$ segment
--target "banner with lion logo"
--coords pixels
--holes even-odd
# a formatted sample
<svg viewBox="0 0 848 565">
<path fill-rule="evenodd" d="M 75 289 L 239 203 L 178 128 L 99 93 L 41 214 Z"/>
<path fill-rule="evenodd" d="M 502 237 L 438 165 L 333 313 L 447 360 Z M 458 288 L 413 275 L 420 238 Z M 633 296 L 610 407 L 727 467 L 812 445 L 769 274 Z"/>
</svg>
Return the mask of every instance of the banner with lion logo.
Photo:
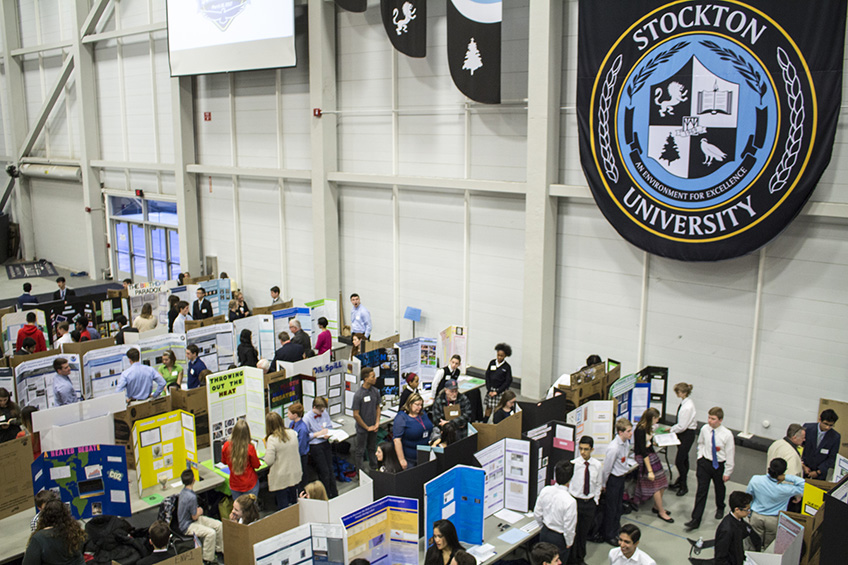
<svg viewBox="0 0 848 565">
<path fill-rule="evenodd" d="M 713 1 L 579 0 L 578 106 L 581 162 L 595 200 L 606 218 L 625 239 L 642 249 L 661 256 L 690 261 L 715 261 L 748 254 L 772 240 L 801 211 L 829 162 L 840 109 L 846 9 L 845 0 L 819 0 L 813 4 L 791 0 L 719 0 Z"/>
</svg>

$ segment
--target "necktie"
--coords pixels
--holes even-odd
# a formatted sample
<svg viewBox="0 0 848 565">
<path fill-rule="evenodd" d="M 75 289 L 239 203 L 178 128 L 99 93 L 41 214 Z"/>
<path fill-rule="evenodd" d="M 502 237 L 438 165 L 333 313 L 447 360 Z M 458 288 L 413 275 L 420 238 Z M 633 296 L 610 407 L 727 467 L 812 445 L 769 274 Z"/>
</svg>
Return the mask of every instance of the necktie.
<svg viewBox="0 0 848 565">
<path fill-rule="evenodd" d="M 719 464 L 717 456 L 717 452 L 715 436 L 715 430 L 712 430 L 712 467 L 718 470 Z"/>
<path fill-rule="evenodd" d="M 590 491 L 590 465 L 587 460 L 585 463 L 585 471 L 584 478 L 583 495 L 589 495 Z"/>
</svg>

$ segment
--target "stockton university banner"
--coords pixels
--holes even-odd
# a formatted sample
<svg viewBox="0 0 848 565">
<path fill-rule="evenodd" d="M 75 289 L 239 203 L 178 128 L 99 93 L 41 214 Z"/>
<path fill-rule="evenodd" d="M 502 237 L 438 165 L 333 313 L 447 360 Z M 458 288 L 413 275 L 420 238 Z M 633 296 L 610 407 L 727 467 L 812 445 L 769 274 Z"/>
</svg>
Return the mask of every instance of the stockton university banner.
<svg viewBox="0 0 848 565">
<path fill-rule="evenodd" d="M 800 211 L 829 163 L 841 101 L 843 51 L 846 13 L 846 0 L 819 0 L 814 3 L 791 0 L 716 0 L 712 1 L 579 0 L 578 114 L 582 165 L 595 200 L 606 218 L 624 238 L 642 249 L 658 255 L 688 261 L 714 261 L 740 256 L 757 249 L 779 234 Z"/>
</svg>

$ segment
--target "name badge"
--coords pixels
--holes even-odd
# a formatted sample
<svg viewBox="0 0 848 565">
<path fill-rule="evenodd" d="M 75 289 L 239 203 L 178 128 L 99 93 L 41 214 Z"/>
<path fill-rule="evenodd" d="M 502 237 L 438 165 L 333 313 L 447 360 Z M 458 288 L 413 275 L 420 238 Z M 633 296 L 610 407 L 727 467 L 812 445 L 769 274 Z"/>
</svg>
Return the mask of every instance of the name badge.
<svg viewBox="0 0 848 565">
<path fill-rule="evenodd" d="M 364 397 L 363 402 L 367 402 L 366 403 L 371 401 L 371 397 L 370 396 L 368 397 Z"/>
<path fill-rule="evenodd" d="M 428 431 L 424 431 L 422 435 L 422 438 L 427 439 L 429 435 L 429 433 Z"/>
<path fill-rule="evenodd" d="M 322 428 L 326 428 L 327 424 L 326 423 L 322 423 Z"/>
<path fill-rule="evenodd" d="M 821 449 L 819 453 L 827 455 L 829 453 L 829 449 Z"/>
<path fill-rule="evenodd" d="M 495 365 L 491 365 L 490 367 L 490 371 L 494 371 L 497 370 L 497 366 Z"/>
</svg>

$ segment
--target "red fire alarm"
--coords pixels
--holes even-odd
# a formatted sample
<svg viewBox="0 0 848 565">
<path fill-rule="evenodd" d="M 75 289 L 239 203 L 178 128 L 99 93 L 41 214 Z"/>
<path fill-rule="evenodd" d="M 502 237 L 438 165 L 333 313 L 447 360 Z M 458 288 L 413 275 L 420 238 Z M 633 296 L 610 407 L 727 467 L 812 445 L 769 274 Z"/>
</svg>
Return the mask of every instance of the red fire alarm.
<svg viewBox="0 0 848 565">
<path fill-rule="evenodd" d="M 139 189 L 137 189 L 133 192 L 135 192 L 135 196 L 140 198 L 144 198 L 144 194 L 143 190 Z"/>
<path fill-rule="evenodd" d="M 204 121 L 211 121 L 212 117 L 211 116 L 211 112 L 203 112 L 203 115 Z"/>
<path fill-rule="evenodd" d="M 313 116 L 317 118 L 323 117 L 322 116 L 322 110 L 319 108 L 314 108 L 313 111 Z"/>
</svg>

